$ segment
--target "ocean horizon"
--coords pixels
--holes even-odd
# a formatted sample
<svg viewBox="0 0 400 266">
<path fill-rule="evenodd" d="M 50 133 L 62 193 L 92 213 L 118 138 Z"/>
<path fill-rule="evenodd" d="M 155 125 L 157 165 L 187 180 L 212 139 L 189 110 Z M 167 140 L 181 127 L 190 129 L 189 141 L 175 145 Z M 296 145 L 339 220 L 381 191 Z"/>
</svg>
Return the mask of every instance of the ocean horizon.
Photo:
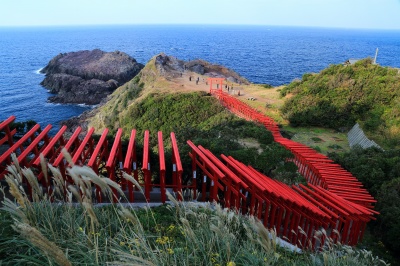
<svg viewBox="0 0 400 266">
<path fill-rule="evenodd" d="M 400 67 L 400 31 L 392 30 L 382 30 L 294 27 L 278 26 L 214 25 L 103 25 L 99 26 L 64 26 L 0 27 L 0 100 L 0 120 L 16 114 L 18 122 L 33 119 L 42 125 L 53 124 L 53 133 L 59 128 L 60 121 L 79 115 L 92 106 L 54 104 L 46 101 L 51 94 L 39 85 L 44 76 L 38 72 L 56 55 L 73 51 L 99 49 L 106 51 L 122 51 L 133 57 L 139 62 L 145 64 L 154 56 L 162 52 L 183 60 L 201 59 L 230 68 L 253 83 L 265 83 L 277 86 L 290 83 L 294 79 L 301 78 L 304 73 L 318 72 L 332 64 L 340 64 L 351 58 L 375 57 L 376 48 L 379 48 L 377 63 L 383 66 Z"/>
</svg>

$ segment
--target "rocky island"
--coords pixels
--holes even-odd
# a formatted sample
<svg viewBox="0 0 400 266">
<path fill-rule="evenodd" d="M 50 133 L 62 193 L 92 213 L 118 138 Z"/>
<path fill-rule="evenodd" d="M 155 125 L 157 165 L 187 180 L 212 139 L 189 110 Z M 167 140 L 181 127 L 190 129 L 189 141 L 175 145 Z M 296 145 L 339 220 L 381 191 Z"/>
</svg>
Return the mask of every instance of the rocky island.
<svg viewBox="0 0 400 266">
<path fill-rule="evenodd" d="M 139 73 L 144 66 L 125 53 L 119 51 L 111 52 L 106 52 L 96 49 L 91 51 L 87 50 L 67 53 L 62 53 L 53 58 L 41 72 L 46 75 L 45 79 L 40 83 L 52 93 L 58 94 L 49 98 L 49 102 L 62 103 L 87 104 L 90 105 L 98 104 L 118 87 L 130 80 Z"/>
</svg>

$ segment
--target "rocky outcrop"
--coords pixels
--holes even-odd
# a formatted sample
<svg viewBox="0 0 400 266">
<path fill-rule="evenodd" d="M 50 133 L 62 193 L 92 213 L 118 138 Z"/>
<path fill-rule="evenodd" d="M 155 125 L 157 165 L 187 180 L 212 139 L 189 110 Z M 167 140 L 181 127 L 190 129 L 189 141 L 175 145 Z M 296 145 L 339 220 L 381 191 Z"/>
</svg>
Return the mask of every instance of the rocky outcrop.
<svg viewBox="0 0 400 266">
<path fill-rule="evenodd" d="M 203 60 L 193 60 L 186 63 L 185 64 L 185 68 L 190 70 L 201 75 L 203 75 L 211 77 L 226 78 L 228 81 L 238 83 L 246 84 L 250 84 L 250 82 L 231 69 L 219 65 L 215 65 Z"/>
<path fill-rule="evenodd" d="M 51 93 L 58 94 L 48 99 L 52 102 L 65 103 L 83 103 L 92 105 L 98 103 L 118 87 L 130 80 L 139 73 L 144 66 L 128 55 L 122 52 L 105 52 L 98 49 L 90 51 L 86 50 L 82 51 L 60 54 L 53 58 L 41 72 L 47 75 L 41 83 L 41 85 L 49 89 Z"/>
<path fill-rule="evenodd" d="M 108 126 L 111 128 L 120 126 L 120 121 L 110 127 L 111 116 L 116 116 L 116 114 L 110 114 L 110 110 L 117 112 L 117 117 L 128 117 L 129 110 L 130 106 L 139 103 L 143 99 L 136 94 L 135 90 L 135 86 L 139 86 L 141 90 L 140 95 L 144 94 L 158 92 L 165 88 L 167 92 L 172 92 L 174 88 L 182 88 L 184 83 L 187 79 L 182 79 L 183 74 L 186 77 L 193 74 L 193 72 L 206 76 L 213 77 L 221 77 L 235 83 L 249 84 L 249 82 L 234 71 L 219 65 L 214 65 L 202 60 L 196 60 L 187 62 L 162 53 L 153 57 L 140 72 L 139 76 L 113 92 L 110 96 L 105 99 L 108 101 L 102 101 L 97 107 L 85 112 L 78 117 L 72 118 L 63 122 L 69 129 L 74 130 L 77 126 L 81 126 L 82 128 L 93 127 L 99 130 Z M 209 86 L 200 86 L 207 91 Z M 133 99 L 131 95 L 136 95 L 137 99 Z M 59 86 L 57 83 L 52 86 Z M 66 78 L 64 82 L 69 82 Z M 56 79 L 59 81 L 64 79 Z M 201 89 L 199 85 L 197 88 Z"/>
<path fill-rule="evenodd" d="M 156 67 L 161 75 L 168 76 L 176 76 L 181 73 L 185 71 L 191 71 L 201 75 L 212 77 L 220 77 L 225 78 L 231 82 L 246 84 L 251 83 L 234 71 L 225 67 L 219 65 L 215 65 L 203 60 L 194 60 L 186 62 L 178 59 L 174 57 L 163 54 L 156 55 L 155 62 Z"/>
</svg>

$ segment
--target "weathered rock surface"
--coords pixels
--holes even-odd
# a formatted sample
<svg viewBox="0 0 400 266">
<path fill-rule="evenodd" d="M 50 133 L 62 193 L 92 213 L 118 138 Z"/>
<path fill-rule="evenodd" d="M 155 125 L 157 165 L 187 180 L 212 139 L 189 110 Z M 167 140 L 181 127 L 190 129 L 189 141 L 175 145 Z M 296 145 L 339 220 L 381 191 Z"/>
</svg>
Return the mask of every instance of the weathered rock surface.
<svg viewBox="0 0 400 266">
<path fill-rule="evenodd" d="M 198 74 L 207 76 L 212 77 L 220 77 L 225 78 L 229 81 L 237 83 L 247 84 L 251 83 L 234 71 L 223 66 L 215 65 L 203 60 L 194 60 L 186 62 L 178 59 L 174 57 L 166 55 L 162 53 L 156 56 L 155 64 L 157 68 L 162 75 L 171 76 L 176 76 L 186 70 L 194 72 Z"/>
<path fill-rule="evenodd" d="M 90 51 L 86 50 L 82 51 L 60 54 L 53 58 L 41 72 L 47 75 L 41 83 L 41 85 L 49 89 L 51 93 L 54 93 L 58 95 L 49 98 L 49 101 L 60 103 L 83 103 L 92 105 L 98 103 L 117 88 L 137 75 L 144 66 L 128 55 L 122 52 L 105 52 L 98 49 Z"/>
<path fill-rule="evenodd" d="M 250 82 L 244 78 L 234 71 L 230 69 L 220 65 L 215 65 L 203 60 L 197 59 L 199 60 L 194 60 L 190 61 L 185 64 L 186 68 L 194 72 L 199 74 L 204 75 L 211 77 L 226 78 L 228 81 L 238 83 L 246 84 L 250 84 Z"/>
<path fill-rule="evenodd" d="M 221 77 L 236 83 L 249 84 L 249 82 L 234 71 L 222 66 L 214 65 L 202 60 L 196 60 L 187 62 L 162 53 L 152 58 L 146 65 L 140 74 L 140 82 L 143 82 L 144 86 L 143 90 L 155 88 L 153 86 L 157 81 L 165 79 L 168 81 L 172 81 L 171 83 L 161 82 L 162 86 L 168 87 L 170 83 L 172 88 L 174 87 L 174 79 L 176 78 L 182 82 L 181 78 L 183 74 L 190 75 L 194 72 L 198 74 L 213 77 Z M 86 111 L 78 117 L 74 117 L 62 122 L 63 125 L 67 125 L 71 134 L 80 125 L 85 131 L 90 123 L 94 121 L 96 116 L 103 117 L 97 120 L 96 130 L 105 125 L 100 121 L 104 118 L 106 119 L 109 115 L 107 110 L 118 110 L 117 105 L 121 102 L 112 100 L 119 98 L 121 91 L 119 88 L 98 105 L 96 108 Z M 68 79 L 57 78 L 57 82 L 61 81 L 68 82 Z M 107 105 L 109 106 L 106 108 L 102 108 Z M 127 97 L 126 95 L 122 96 L 120 97 Z M 58 83 L 53 86 L 58 86 Z"/>
</svg>

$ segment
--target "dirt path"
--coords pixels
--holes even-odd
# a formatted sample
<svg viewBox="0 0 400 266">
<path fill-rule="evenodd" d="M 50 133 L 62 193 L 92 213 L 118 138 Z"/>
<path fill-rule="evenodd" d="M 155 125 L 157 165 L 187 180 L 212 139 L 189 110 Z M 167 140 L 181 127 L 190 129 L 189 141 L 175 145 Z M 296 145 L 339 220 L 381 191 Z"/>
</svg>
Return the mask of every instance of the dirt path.
<svg viewBox="0 0 400 266">
<path fill-rule="evenodd" d="M 198 74 L 194 72 L 188 71 L 184 71 L 180 77 L 178 73 L 173 77 L 168 77 L 167 80 L 172 84 L 174 84 L 172 89 L 179 91 L 205 91 L 209 93 L 210 87 L 207 81 L 209 77 L 207 76 Z M 236 83 L 228 82 L 224 82 L 223 91 L 232 95 L 236 95 L 236 96 L 240 93 L 241 96 L 245 97 L 245 88 L 249 85 L 240 85 Z M 233 86 L 234 90 L 225 88 L 225 84 L 231 88 Z M 196 83 L 197 78 L 199 78 L 199 82 Z M 216 87 L 214 84 L 214 90 Z"/>
</svg>

